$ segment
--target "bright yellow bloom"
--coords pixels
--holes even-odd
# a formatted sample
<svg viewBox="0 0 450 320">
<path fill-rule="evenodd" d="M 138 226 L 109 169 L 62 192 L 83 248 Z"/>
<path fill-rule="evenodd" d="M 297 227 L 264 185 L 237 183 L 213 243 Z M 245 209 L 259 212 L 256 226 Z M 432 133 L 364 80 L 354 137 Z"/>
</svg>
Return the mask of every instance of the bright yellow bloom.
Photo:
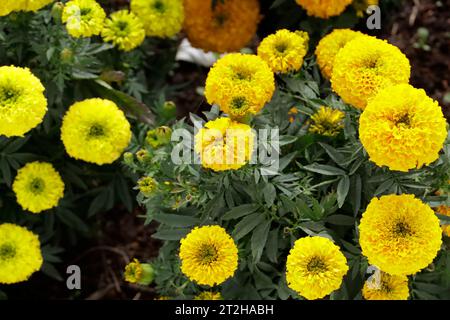
<svg viewBox="0 0 450 320">
<path fill-rule="evenodd" d="M 202 292 L 198 295 L 194 297 L 194 300 L 223 300 L 222 296 L 221 296 L 220 292 L 205 291 L 203 292 Z"/>
<path fill-rule="evenodd" d="M 335 58 L 334 63 L 331 80 L 333 90 L 347 103 L 361 109 L 365 108 L 369 99 L 373 98 L 381 89 L 397 84 L 408 83 L 410 76 L 410 63 L 406 56 L 396 47 L 382 40 L 368 36 L 359 36 L 347 43 L 338 53 Z"/>
<path fill-rule="evenodd" d="M 292 32 L 285 29 L 281 29 L 263 39 L 258 48 L 258 56 L 262 58 L 271 68 L 273 72 L 280 73 L 285 73 L 298 71 L 302 67 L 304 58 L 308 50 L 309 37 L 307 32 L 301 31 Z"/>
<path fill-rule="evenodd" d="M 448 206 L 442 205 L 437 208 L 437 212 L 442 215 L 449 216 L 450 216 L 450 207 Z M 442 225 L 442 230 L 445 236 L 450 237 L 450 224 L 445 224 L 447 225 Z"/>
<path fill-rule="evenodd" d="M 251 129 L 248 125 L 232 121 L 230 118 L 219 118 L 205 124 L 204 128 L 200 129 L 195 136 L 195 150 L 200 156 L 201 162 L 203 167 L 211 169 L 215 171 L 236 170 L 245 165 L 251 158 L 253 151 L 254 139 L 254 135 Z"/>
<path fill-rule="evenodd" d="M 316 133 L 320 135 L 331 137 L 337 136 L 343 128 L 343 120 L 345 116 L 345 113 L 339 110 L 324 106 L 322 106 L 315 114 L 310 117 L 312 122 L 309 128 L 309 132 Z"/>
<path fill-rule="evenodd" d="M 318 44 L 316 48 L 315 53 L 317 58 L 317 62 L 324 77 L 330 80 L 332 73 L 335 58 L 338 52 L 350 41 L 354 39 L 354 38 L 363 34 L 359 32 L 348 29 L 336 29 L 321 39 Z"/>
<path fill-rule="evenodd" d="M 144 25 L 147 36 L 151 36 L 165 38 L 171 37 L 180 32 L 184 19 L 183 0 L 131 0 L 131 11 L 140 18 Z"/>
<path fill-rule="evenodd" d="M 141 264 L 137 259 L 133 259 L 133 261 L 126 265 L 124 275 L 125 281 L 135 284 L 148 285 L 154 280 L 155 274 L 153 267 L 149 264 Z"/>
<path fill-rule="evenodd" d="M 44 95 L 44 88 L 39 79 L 32 74 L 29 69 L 10 66 L 4 66 L 0 68 L 0 136 L 4 135 L 7 137 L 18 136 L 22 136 L 29 131 L 41 123 L 47 110 L 47 101 Z"/>
<path fill-rule="evenodd" d="M 158 183 L 157 182 L 154 178 L 147 176 L 142 178 L 138 181 L 138 188 L 141 193 L 146 196 L 150 196 L 156 191 L 158 187 Z"/>
<path fill-rule="evenodd" d="M 361 141 L 373 162 L 380 166 L 386 165 L 392 170 L 407 171 L 414 168 L 420 168 L 433 162 L 439 157 L 439 153 L 447 136 L 446 121 L 437 102 L 428 97 L 424 90 L 414 88 L 406 83 L 400 85 L 392 86 L 380 91 L 369 103 L 360 118 L 359 136 Z"/>
<path fill-rule="evenodd" d="M 109 18 L 105 20 L 105 24 L 102 33 L 103 40 L 106 42 L 111 42 L 121 50 L 126 51 L 130 51 L 142 44 L 145 38 L 145 31 L 142 23 L 138 17 L 126 10 L 120 10 L 111 14 Z"/>
<path fill-rule="evenodd" d="M 217 1 L 215 7 L 212 7 L 211 1 L 197 0 L 184 0 L 185 12 L 186 17 L 184 24 L 184 28 L 187 34 L 189 40 L 194 47 L 200 48 L 206 51 L 212 51 L 221 53 L 238 51 L 250 42 L 253 36 L 255 35 L 260 18 L 260 9 L 258 0 L 237 0 Z"/>
<path fill-rule="evenodd" d="M 347 260 L 338 247 L 330 240 L 323 237 L 316 236 L 314 237 L 304 237 L 296 241 L 287 258 L 286 271 L 286 279 L 289 287 L 304 297 L 309 300 L 320 299 L 340 288 L 344 276 L 348 270 Z"/>
<path fill-rule="evenodd" d="M 28 280 L 33 273 L 40 270 L 43 262 L 43 259 L 40 248 L 40 242 L 38 236 L 24 228 L 13 224 L 6 223 L 4 224 L 0 224 L 0 284 L 12 284 Z"/>
<path fill-rule="evenodd" d="M 23 168 L 19 169 L 13 184 L 13 191 L 15 192 L 18 202 L 24 210 L 28 210 L 33 213 L 39 213 L 57 206 L 59 201 L 64 196 L 64 184 L 59 174 L 50 163 L 40 162 L 32 162 L 26 164 Z"/>
<path fill-rule="evenodd" d="M 62 16 L 62 20 L 66 25 L 67 30 L 70 35 L 77 38 L 82 37 L 89 37 L 100 34 L 103 28 L 103 24 L 106 17 L 106 14 L 102 7 L 94 0 L 71 0 L 65 4 Z"/>
<path fill-rule="evenodd" d="M 4 16 L 8 15 L 13 11 L 18 9 L 19 8 L 18 3 L 17 1 L 12 2 L 1 1 L 0 4 L 0 16 Z"/>
<path fill-rule="evenodd" d="M 46 6 L 54 1 L 55 0 L 25 0 L 21 9 L 25 11 L 36 11 Z"/>
<path fill-rule="evenodd" d="M 212 286 L 220 284 L 234 275 L 238 265 L 238 250 L 233 240 L 221 226 L 204 226 L 194 228 L 186 237 L 181 240 L 180 252 L 179 254 L 181 261 L 181 270 L 191 281 L 195 281 L 200 285 L 207 285 Z"/>
<path fill-rule="evenodd" d="M 372 199 L 361 219 L 359 228 L 360 232 L 360 243 L 363 255 L 368 258 L 369 263 L 392 275 L 408 275 L 413 274 L 428 266 L 436 256 L 441 246 L 442 231 L 439 224 L 439 220 L 429 206 L 412 195 L 402 194 L 404 195 L 388 195 Z"/>
<path fill-rule="evenodd" d="M 275 87 L 274 74 L 264 60 L 255 55 L 235 53 L 225 56 L 216 62 L 209 72 L 206 80 L 205 91 L 205 96 L 209 104 L 218 104 L 221 110 L 226 113 L 232 118 L 240 119 L 248 114 L 256 114 L 263 108 L 265 104 L 271 100 Z"/>
<path fill-rule="evenodd" d="M 380 1 L 376 0 L 354 0 L 352 4 L 352 5 L 356 11 L 358 16 L 361 17 L 363 16 L 369 6 L 374 5 L 378 5 Z"/>
<path fill-rule="evenodd" d="M 112 163 L 119 158 L 131 140 L 131 132 L 130 125 L 122 111 L 117 106 L 113 101 L 97 99 L 90 99 L 75 103 L 69 109 L 64 117 L 61 132 L 61 137 L 67 152 L 71 157 L 100 165 Z"/>
<path fill-rule="evenodd" d="M 326 19 L 330 17 L 340 15 L 353 0 L 296 0 L 297 4 L 301 5 L 307 12 L 308 15 Z"/>
<path fill-rule="evenodd" d="M 408 278 L 404 275 L 390 275 L 381 271 L 377 271 L 372 277 L 365 282 L 362 292 L 364 299 L 369 300 L 407 300 L 409 296 Z"/>
</svg>

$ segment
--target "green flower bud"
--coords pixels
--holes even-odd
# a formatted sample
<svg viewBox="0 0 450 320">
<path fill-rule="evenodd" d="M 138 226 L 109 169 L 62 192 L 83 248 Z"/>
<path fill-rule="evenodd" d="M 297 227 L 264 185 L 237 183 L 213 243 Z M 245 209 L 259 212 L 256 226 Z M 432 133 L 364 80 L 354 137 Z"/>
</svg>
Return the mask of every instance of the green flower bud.
<svg viewBox="0 0 450 320">
<path fill-rule="evenodd" d="M 148 144 L 154 148 L 158 148 L 169 143 L 171 139 L 172 132 L 171 128 L 170 128 L 166 126 L 162 126 L 155 129 L 150 130 L 147 132 L 146 141 Z"/>
<path fill-rule="evenodd" d="M 155 272 L 151 264 L 141 263 L 136 259 L 135 259 L 125 267 L 124 277 L 127 282 L 132 283 L 143 285 L 148 285 L 152 283 L 155 277 Z"/>
<path fill-rule="evenodd" d="M 124 163 L 128 165 L 132 165 L 134 162 L 134 157 L 132 153 L 130 152 L 125 152 L 123 156 L 124 162 Z"/>
<path fill-rule="evenodd" d="M 55 22 L 60 23 L 61 23 L 62 19 L 62 13 L 64 8 L 64 4 L 61 2 L 56 2 L 53 6 L 51 11 L 51 15 Z"/>
</svg>

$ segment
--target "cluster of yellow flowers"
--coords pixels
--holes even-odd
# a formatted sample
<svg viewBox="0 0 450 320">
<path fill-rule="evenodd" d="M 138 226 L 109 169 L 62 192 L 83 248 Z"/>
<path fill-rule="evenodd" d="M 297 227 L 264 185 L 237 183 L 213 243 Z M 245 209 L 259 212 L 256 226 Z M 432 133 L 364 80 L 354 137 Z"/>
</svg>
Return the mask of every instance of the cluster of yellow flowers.
<svg viewBox="0 0 450 320">
<path fill-rule="evenodd" d="M 2 1 L 0 4 L 0 16 L 5 16 L 9 14 L 14 11 L 36 11 L 40 9 L 53 2 L 55 0 L 16 0 L 14 1 Z"/>
</svg>

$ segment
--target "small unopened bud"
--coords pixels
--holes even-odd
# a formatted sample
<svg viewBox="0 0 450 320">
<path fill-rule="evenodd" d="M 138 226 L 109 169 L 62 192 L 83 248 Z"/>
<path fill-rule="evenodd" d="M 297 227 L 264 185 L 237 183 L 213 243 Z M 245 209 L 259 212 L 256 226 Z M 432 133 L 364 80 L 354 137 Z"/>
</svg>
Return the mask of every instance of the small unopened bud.
<svg viewBox="0 0 450 320">
<path fill-rule="evenodd" d="M 154 148 L 158 148 L 159 147 L 167 144 L 170 142 L 172 133 L 172 129 L 166 126 L 162 126 L 155 129 L 150 130 L 147 132 L 146 141 L 148 144 Z"/>
<path fill-rule="evenodd" d="M 145 163 L 151 159 L 150 155 L 148 151 L 144 149 L 140 149 L 136 154 L 136 156 L 139 162 L 141 163 Z"/>
<path fill-rule="evenodd" d="M 134 161 L 134 157 L 132 153 L 130 152 L 125 152 L 123 156 L 124 162 L 124 163 L 128 165 L 132 165 Z"/>
<path fill-rule="evenodd" d="M 146 196 L 150 196 L 157 190 L 158 184 L 156 180 L 153 178 L 148 176 L 141 178 L 138 182 L 138 188 L 141 193 Z"/>
<path fill-rule="evenodd" d="M 126 281 L 130 283 L 144 285 L 148 285 L 152 283 L 155 277 L 155 272 L 151 264 L 141 263 L 136 259 L 135 259 L 127 265 L 126 264 L 124 275 Z"/>
<path fill-rule="evenodd" d="M 64 4 L 61 2 L 56 2 L 53 6 L 51 11 L 51 15 L 55 22 L 60 23 L 61 23 L 62 19 L 62 13 L 64 9 Z"/>
<path fill-rule="evenodd" d="M 74 55 L 73 51 L 72 50 L 68 48 L 65 48 L 61 51 L 60 56 L 61 60 L 66 63 L 71 61 L 73 59 Z"/>
</svg>

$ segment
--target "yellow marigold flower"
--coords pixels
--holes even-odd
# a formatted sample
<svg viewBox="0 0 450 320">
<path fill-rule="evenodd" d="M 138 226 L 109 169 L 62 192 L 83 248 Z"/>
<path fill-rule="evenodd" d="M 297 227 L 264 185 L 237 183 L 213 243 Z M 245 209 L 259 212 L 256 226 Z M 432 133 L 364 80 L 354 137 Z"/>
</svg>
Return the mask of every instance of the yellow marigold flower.
<svg viewBox="0 0 450 320">
<path fill-rule="evenodd" d="M 158 183 L 157 182 L 154 178 L 148 176 L 141 178 L 138 182 L 138 188 L 140 192 L 146 196 L 150 196 L 156 191 L 158 187 Z"/>
<path fill-rule="evenodd" d="M 439 221 L 434 212 L 428 205 L 417 199 L 412 195 L 404 194 L 402 195 L 388 195 L 372 199 L 362 217 L 359 228 L 360 232 L 360 243 L 363 255 L 368 258 L 369 263 L 392 275 L 408 275 L 413 274 L 428 266 L 436 256 L 442 243 L 442 232 L 440 228 Z"/>
<path fill-rule="evenodd" d="M 348 29 L 336 29 L 321 39 L 318 44 L 316 48 L 315 52 L 317 59 L 317 63 L 324 77 L 330 80 L 332 73 L 335 58 L 337 54 L 347 43 L 353 39 L 358 36 L 363 35 L 362 33 Z"/>
<path fill-rule="evenodd" d="M 397 84 L 408 83 L 410 76 L 410 63 L 406 56 L 396 47 L 382 40 L 368 36 L 359 36 L 349 42 L 339 51 L 335 57 L 331 80 L 333 90 L 347 103 L 351 104 L 356 107 L 362 109 L 366 107 L 368 100 L 375 96 L 381 89 Z"/>
<path fill-rule="evenodd" d="M 360 118 L 359 136 L 361 141 L 373 162 L 380 166 L 386 165 L 392 170 L 407 171 L 414 168 L 420 168 L 433 162 L 439 157 L 439 153 L 447 136 L 446 121 L 437 102 L 428 97 L 423 89 L 416 89 L 406 83 L 381 90 L 369 103 Z"/>
<path fill-rule="evenodd" d="M 236 170 L 245 165 L 251 158 L 253 152 L 254 136 L 251 127 L 245 124 L 235 122 L 228 118 L 219 118 L 205 124 L 204 128 L 200 129 L 195 136 L 195 150 L 200 156 L 201 162 L 203 167 L 211 169 L 215 171 Z"/>
<path fill-rule="evenodd" d="M 47 101 L 44 95 L 44 88 L 40 80 L 31 73 L 29 69 L 10 66 L 4 66 L 0 68 L 0 136 L 4 135 L 7 137 L 18 136 L 22 136 L 29 131 L 41 123 L 47 110 Z"/>
<path fill-rule="evenodd" d="M 322 106 L 315 114 L 310 117 L 312 122 L 309 128 L 309 132 L 316 133 L 320 135 L 331 137 L 337 136 L 343 128 L 343 120 L 345 116 L 345 113 L 339 110 L 328 107 Z"/>
<path fill-rule="evenodd" d="M 363 16 L 369 6 L 376 5 L 380 4 L 378 0 L 354 0 L 352 4 L 352 5 L 356 11 L 358 16 L 361 17 Z"/>
<path fill-rule="evenodd" d="M 292 32 L 285 29 L 277 30 L 276 34 L 272 34 L 263 39 L 257 50 L 258 52 L 258 56 L 262 58 L 271 68 L 273 72 L 280 73 L 294 72 L 301 69 L 305 55 L 307 54 L 308 48 L 309 37 L 308 33 L 301 31 Z"/>
<path fill-rule="evenodd" d="M 296 2 L 306 10 L 308 15 L 326 19 L 333 16 L 337 16 L 341 14 L 352 1 L 353 0 L 296 0 Z"/>
<path fill-rule="evenodd" d="M 8 15 L 13 11 L 19 8 L 18 6 L 18 2 L 17 1 L 11 2 L 1 1 L 0 4 L 0 16 L 4 16 Z"/>
<path fill-rule="evenodd" d="M 142 23 L 139 18 L 132 13 L 128 12 L 128 10 L 120 10 L 111 14 L 109 18 L 105 20 L 105 24 L 102 33 L 103 40 L 106 42 L 111 42 L 121 50 L 126 51 L 130 51 L 142 44 L 145 38 L 145 31 Z"/>
<path fill-rule="evenodd" d="M 69 109 L 64 117 L 61 132 L 61 138 L 68 154 L 74 158 L 100 165 L 112 163 L 119 158 L 131 140 L 131 132 L 130 125 L 122 111 L 117 106 L 114 102 L 96 98 L 86 100 L 73 104 Z"/>
<path fill-rule="evenodd" d="M 151 36 L 165 38 L 174 36 L 181 30 L 184 19 L 184 13 L 182 0 L 131 0 L 131 11 L 140 18 L 144 25 L 147 36 Z"/>
<path fill-rule="evenodd" d="M 135 284 L 148 285 L 154 281 L 155 273 L 153 267 L 149 264 L 141 264 L 137 259 L 133 259 L 133 261 L 126 265 L 124 275 L 124 277 L 127 282 Z"/>
<path fill-rule="evenodd" d="M 66 25 L 67 30 L 70 35 L 77 38 L 82 37 L 89 37 L 100 34 L 103 28 L 103 24 L 106 17 L 106 14 L 102 7 L 94 0 L 72 0 L 67 2 L 64 8 L 62 16 L 62 20 Z"/>
<path fill-rule="evenodd" d="M 437 208 L 437 212 L 442 215 L 449 216 L 450 216 L 450 207 L 448 206 L 442 205 Z M 444 234 L 448 237 L 450 237 L 450 224 L 445 224 L 447 225 L 442 225 L 442 230 Z"/>
<path fill-rule="evenodd" d="M 40 162 L 32 162 L 27 164 L 19 170 L 12 186 L 17 198 L 17 201 L 24 210 L 28 210 L 33 213 L 39 213 L 57 206 L 59 201 L 64 196 L 64 184 L 59 173 L 54 168 L 50 163 Z"/>
<path fill-rule="evenodd" d="M 407 300 L 409 296 L 408 278 L 404 275 L 390 275 L 384 272 L 377 270 L 375 274 L 369 279 L 365 283 L 362 292 L 364 299 L 369 300 Z"/>
<path fill-rule="evenodd" d="M 40 242 L 38 236 L 24 228 L 13 224 L 5 223 L 0 225 L 0 284 L 12 284 L 28 280 L 33 273 L 40 270 L 43 262 L 43 259 L 40 248 Z"/>
<path fill-rule="evenodd" d="M 238 250 L 233 240 L 221 226 L 204 226 L 194 228 L 186 237 L 181 240 L 180 251 L 179 255 L 181 260 L 181 270 L 191 281 L 195 281 L 200 285 L 207 285 L 212 286 L 220 284 L 229 278 L 233 276 L 238 264 Z"/>
<path fill-rule="evenodd" d="M 23 5 L 22 10 L 29 11 L 36 11 L 46 6 L 54 1 L 55 0 L 26 0 L 24 4 Z"/>
<path fill-rule="evenodd" d="M 316 236 L 314 237 L 304 237 L 296 241 L 287 258 L 286 273 L 286 279 L 289 287 L 297 292 L 302 296 L 309 300 L 320 299 L 340 288 L 344 276 L 348 270 L 347 260 L 338 247 L 330 240 L 323 237 Z"/>
<path fill-rule="evenodd" d="M 237 0 L 217 1 L 215 7 L 212 6 L 210 1 L 198 0 L 184 0 L 185 12 L 186 17 L 184 24 L 184 28 L 187 34 L 189 40 L 194 47 L 200 48 L 206 51 L 222 52 L 234 52 L 239 50 L 249 43 L 256 32 L 260 17 L 260 9 L 258 0 Z"/>
<path fill-rule="evenodd" d="M 223 300 L 222 296 L 221 296 L 220 292 L 205 291 L 194 297 L 194 300 Z"/>
<path fill-rule="evenodd" d="M 218 104 L 223 112 L 227 113 L 233 118 L 241 118 L 248 114 L 256 114 L 263 108 L 265 104 L 271 100 L 275 87 L 274 74 L 264 60 L 255 55 L 235 53 L 225 56 L 216 62 L 209 72 L 206 80 L 205 91 L 205 96 L 209 104 Z"/>
</svg>

